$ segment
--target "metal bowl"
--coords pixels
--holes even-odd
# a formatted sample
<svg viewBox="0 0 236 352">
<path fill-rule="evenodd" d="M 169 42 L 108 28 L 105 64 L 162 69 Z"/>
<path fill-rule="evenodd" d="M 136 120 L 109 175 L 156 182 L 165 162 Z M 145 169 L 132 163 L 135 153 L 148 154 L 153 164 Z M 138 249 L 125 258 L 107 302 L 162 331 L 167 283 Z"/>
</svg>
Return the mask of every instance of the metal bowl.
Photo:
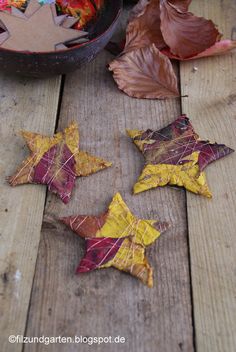
<svg viewBox="0 0 236 352">
<path fill-rule="evenodd" d="M 91 24 L 88 30 L 89 34 L 89 41 L 85 43 L 74 46 L 65 50 L 50 52 L 28 53 L 0 48 L 0 69 L 8 73 L 34 77 L 46 77 L 54 75 L 69 73 L 79 68 L 84 64 L 89 62 L 94 59 L 99 52 L 104 48 L 111 38 L 116 28 L 121 13 L 122 5 L 122 0 L 106 0 L 104 8 L 97 21 L 93 24 Z"/>
</svg>

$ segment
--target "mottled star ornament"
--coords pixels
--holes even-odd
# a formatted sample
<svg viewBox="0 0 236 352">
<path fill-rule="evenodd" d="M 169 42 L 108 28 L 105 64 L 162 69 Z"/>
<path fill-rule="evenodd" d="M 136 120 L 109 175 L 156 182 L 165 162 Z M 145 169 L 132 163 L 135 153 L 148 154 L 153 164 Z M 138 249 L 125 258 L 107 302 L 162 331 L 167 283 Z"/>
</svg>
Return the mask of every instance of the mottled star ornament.
<svg viewBox="0 0 236 352">
<path fill-rule="evenodd" d="M 56 133 L 52 138 L 35 133 L 23 131 L 22 134 L 31 152 L 30 156 L 25 160 L 15 174 L 8 178 L 10 185 L 14 186 L 29 183 L 48 185 L 48 190 L 58 195 L 65 204 L 69 202 L 75 183 L 76 177 L 82 176 L 86 176 L 111 166 L 111 163 L 99 158 L 93 156 L 79 149 L 79 131 L 77 123 L 73 122 L 62 132 Z"/>
<path fill-rule="evenodd" d="M 128 130 L 127 133 L 133 140 L 135 144 L 143 154 L 146 160 L 146 164 L 142 173 L 134 187 L 135 194 L 154 188 L 161 186 L 170 185 L 184 187 L 191 192 L 211 198 L 212 195 L 208 187 L 204 171 L 205 167 L 214 161 L 219 159 L 233 152 L 232 149 L 224 145 L 201 140 L 194 130 L 187 116 L 182 115 L 166 127 L 158 131 L 149 130 L 145 131 L 133 130 Z"/>
<path fill-rule="evenodd" d="M 159 222 L 155 220 L 143 220 L 139 219 L 132 214 L 118 192 L 114 197 L 107 211 L 99 216 L 91 216 L 81 215 L 62 218 L 61 221 L 67 225 L 77 234 L 86 240 L 86 252 L 77 269 L 76 273 L 85 273 L 96 269 L 113 267 L 126 272 L 141 280 L 146 286 L 153 287 L 153 270 L 148 261 L 145 255 L 145 248 L 153 243 L 159 237 L 161 233 L 168 229 L 169 225 L 164 222 Z"/>
</svg>

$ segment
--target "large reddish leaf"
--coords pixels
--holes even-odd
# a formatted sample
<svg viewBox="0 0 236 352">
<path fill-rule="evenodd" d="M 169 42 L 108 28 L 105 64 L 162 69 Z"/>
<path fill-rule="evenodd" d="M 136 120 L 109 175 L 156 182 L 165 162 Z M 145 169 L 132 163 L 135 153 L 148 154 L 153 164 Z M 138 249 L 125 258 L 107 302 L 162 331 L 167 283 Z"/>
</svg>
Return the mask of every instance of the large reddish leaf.
<svg viewBox="0 0 236 352">
<path fill-rule="evenodd" d="M 145 13 L 146 9 L 150 2 L 150 0 L 140 0 L 132 9 L 130 12 L 129 17 L 129 22 L 130 22 L 138 17 L 142 16 Z M 158 1 L 159 3 L 159 0 L 155 0 Z"/>
<path fill-rule="evenodd" d="M 184 59 L 172 54 L 169 48 L 166 48 L 160 51 L 166 55 L 171 59 L 180 60 L 190 60 L 195 59 L 212 56 L 220 55 L 225 54 L 230 51 L 236 48 L 236 41 L 228 40 L 224 40 L 217 42 L 212 46 L 199 54 L 196 55 L 188 58 L 186 59 Z"/>
<path fill-rule="evenodd" d="M 166 46 L 160 28 L 160 15 L 159 0 L 151 0 L 149 1 L 145 0 L 141 0 L 134 8 L 131 12 L 129 21 L 126 32 L 126 40 L 125 51 L 129 51 L 138 48 L 144 47 L 154 43 L 158 49 L 162 49 Z"/>
<path fill-rule="evenodd" d="M 169 3 L 175 8 L 176 8 L 177 11 L 183 12 L 187 12 L 190 4 L 192 0 L 169 0 Z M 165 2 L 165 0 L 160 0 L 163 2 Z"/>
<path fill-rule="evenodd" d="M 233 49 L 236 45 L 234 41 L 219 41 L 221 36 L 217 29 L 212 21 L 194 15 L 187 10 L 192 0 L 140 0 L 132 10 L 126 32 L 126 39 L 121 41 L 119 44 L 114 43 L 110 43 L 108 47 L 109 51 L 116 54 L 122 54 L 109 65 L 114 74 L 114 78 L 118 85 L 118 87 L 131 97 L 144 98 L 155 98 L 159 99 L 177 96 L 177 87 L 176 78 L 173 71 L 168 62 L 164 62 L 160 55 L 155 49 L 155 47 L 170 59 L 186 60 L 225 53 Z M 164 75 L 166 79 L 164 83 Z"/>
<path fill-rule="evenodd" d="M 155 98 L 162 99 L 170 97 L 177 97 L 178 95 L 177 79 L 172 66 L 168 58 L 164 55 L 153 44 L 143 48 L 133 50 L 122 55 L 109 64 L 109 69 L 113 72 L 114 78 L 119 88 L 131 97 L 155 99 Z"/>
<path fill-rule="evenodd" d="M 179 96 L 176 77 L 170 61 L 166 60 L 158 50 L 166 47 L 160 28 L 160 0 L 140 0 L 131 12 L 130 18 L 126 32 L 126 38 L 124 50 L 122 55 L 116 59 L 109 65 L 109 69 L 113 72 L 114 78 L 119 88 L 132 97 L 154 99 L 162 99 Z M 112 50 L 117 49 L 117 46 L 112 45 Z"/>
<path fill-rule="evenodd" d="M 212 46 L 220 39 L 220 34 L 212 21 L 201 17 L 198 17 L 189 12 L 183 12 L 178 10 L 171 1 L 162 0 L 160 4 L 161 14 L 160 13 L 161 21 L 161 31 L 167 45 L 170 49 L 171 53 L 181 58 L 186 58 L 191 57 L 200 53 Z"/>
</svg>

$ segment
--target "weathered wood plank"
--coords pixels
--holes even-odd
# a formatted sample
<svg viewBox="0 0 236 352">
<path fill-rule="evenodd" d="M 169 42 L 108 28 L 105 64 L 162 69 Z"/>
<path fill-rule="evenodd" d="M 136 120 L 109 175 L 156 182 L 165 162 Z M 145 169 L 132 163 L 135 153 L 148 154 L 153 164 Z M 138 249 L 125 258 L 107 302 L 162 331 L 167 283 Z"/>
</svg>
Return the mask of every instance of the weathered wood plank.
<svg viewBox="0 0 236 352">
<path fill-rule="evenodd" d="M 60 335 L 69 336 L 79 335 L 90 336 L 124 336 L 128 341 L 123 345 L 97 345 L 92 347 L 94 351 L 126 351 L 153 352 L 158 350 L 164 352 L 193 351 L 191 310 L 185 202 L 185 191 L 165 188 L 151 191 L 137 196 L 131 195 L 132 187 L 143 166 L 142 157 L 125 134 L 125 128 L 160 128 L 174 119 L 180 112 L 179 100 L 159 101 L 148 101 L 132 99 L 119 92 L 105 66 L 112 56 L 104 52 L 95 61 L 82 70 L 66 77 L 59 128 L 64 128 L 73 118 L 80 122 L 81 148 L 112 161 L 115 165 L 110 169 L 77 181 L 77 188 L 69 205 L 65 206 L 53 196 L 49 196 L 47 203 L 29 316 L 27 336 L 41 335 L 54 336 Z M 129 276 L 112 269 L 97 271 L 87 275 L 75 276 L 74 271 L 83 253 L 83 242 L 65 227 L 56 221 L 56 217 L 79 213 L 86 214 L 97 214 L 105 210 L 115 192 L 120 191 L 130 207 L 136 215 L 145 218 L 161 218 L 170 222 L 172 226 L 171 230 L 160 238 L 148 251 L 149 257 L 155 272 L 155 287 L 151 289 L 146 288 L 139 282 Z M 50 345 L 50 351 L 77 351 L 81 348 L 85 352 L 89 346 L 69 345 Z M 45 346 L 25 345 L 25 352 L 43 351 Z"/>
<path fill-rule="evenodd" d="M 236 186 L 235 169 L 236 153 L 208 167 L 206 171 L 210 186 L 213 192 L 213 200 L 209 200 L 189 194 L 187 199 L 192 278 L 197 351 L 202 352 L 220 352 L 224 351 L 231 352 L 236 351 L 236 336 L 235 332 L 236 320 L 236 292 L 235 259 L 236 247 L 235 236 L 236 220 L 235 215 L 236 207 L 235 200 Z M 199 60 L 181 64 L 182 95 L 189 94 L 189 98 L 182 100 L 183 112 L 188 114 L 192 119 L 195 127 L 201 136 L 227 144 L 235 149 L 236 121 L 236 53 L 225 56 Z M 192 2 L 192 8 L 194 12 L 214 20 L 226 37 L 230 38 L 235 31 L 236 21 L 236 2 L 231 0 L 201 0 Z M 197 67 L 197 71 L 192 68 Z"/>
<path fill-rule="evenodd" d="M 6 177 L 12 174 L 28 152 L 23 140 L 18 134 L 19 130 L 26 129 L 50 134 L 54 132 L 60 88 L 60 77 L 42 81 L 10 77 L 1 73 L 0 78 L 0 116 L 1 120 L 0 133 L 0 152 L 1 156 L 0 171 L 0 220 L 1 226 L 0 245 L 0 322 L 1 336 L 0 345 L 2 351 L 20 351 L 22 347 L 20 344 L 9 344 L 8 335 L 24 334 L 37 254 L 46 194 L 44 187 L 30 185 L 11 188 L 6 181 Z"/>
</svg>

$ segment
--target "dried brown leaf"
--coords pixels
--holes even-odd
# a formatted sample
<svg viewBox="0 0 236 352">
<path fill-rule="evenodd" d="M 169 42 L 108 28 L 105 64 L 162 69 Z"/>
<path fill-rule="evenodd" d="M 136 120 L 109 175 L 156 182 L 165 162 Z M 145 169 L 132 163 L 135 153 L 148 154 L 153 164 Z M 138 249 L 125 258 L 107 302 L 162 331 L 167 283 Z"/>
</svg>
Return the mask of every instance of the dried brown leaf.
<svg viewBox="0 0 236 352">
<path fill-rule="evenodd" d="M 163 48 L 162 53 L 166 55 L 171 59 L 180 60 L 191 60 L 206 57 L 220 55 L 226 54 L 228 52 L 234 50 L 232 49 L 236 49 L 236 41 L 228 40 L 221 40 L 209 48 L 197 55 L 190 57 L 186 59 L 181 59 L 180 57 L 176 56 L 171 53 L 169 48 L 164 49 Z"/>
<path fill-rule="evenodd" d="M 159 0 L 142 0 L 132 9 L 126 32 L 126 41 L 125 50 L 126 52 L 134 49 L 144 47 L 154 43 L 158 49 L 162 49 L 166 46 L 160 28 L 160 6 Z"/>
<path fill-rule="evenodd" d="M 179 95 L 177 85 L 177 79 L 172 66 L 170 60 L 158 50 L 154 44 L 148 46 L 130 51 L 124 54 L 110 63 L 109 70 L 113 72 L 114 78 L 119 88 L 131 97 L 153 99 L 161 99 L 173 97 L 177 97 Z"/>
<path fill-rule="evenodd" d="M 187 12 L 190 4 L 192 0 L 169 0 L 169 3 L 179 11 L 182 12 Z"/>
<path fill-rule="evenodd" d="M 219 40 L 221 36 L 214 24 L 211 20 L 207 20 L 204 18 L 195 16 L 190 12 L 182 12 L 176 9 L 180 1 L 172 1 L 162 0 L 160 4 L 161 14 L 160 16 L 161 20 L 161 28 L 162 34 L 166 43 L 169 47 L 172 53 L 182 59 L 194 56 L 202 52 L 215 44 Z"/>
</svg>

